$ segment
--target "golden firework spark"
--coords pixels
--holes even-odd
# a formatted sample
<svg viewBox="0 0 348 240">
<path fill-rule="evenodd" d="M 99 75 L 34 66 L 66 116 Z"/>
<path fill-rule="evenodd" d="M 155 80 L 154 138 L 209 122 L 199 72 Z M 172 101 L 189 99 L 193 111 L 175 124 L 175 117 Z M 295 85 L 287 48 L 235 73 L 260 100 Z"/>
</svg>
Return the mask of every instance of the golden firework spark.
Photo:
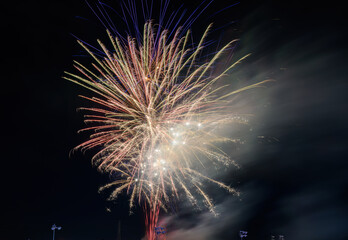
<svg viewBox="0 0 348 240">
<path fill-rule="evenodd" d="M 171 39 L 168 35 L 168 31 L 156 29 L 150 20 L 144 26 L 141 40 L 136 40 L 129 36 L 125 42 L 106 31 L 113 46 L 113 50 L 108 50 L 102 42 L 98 42 L 105 55 L 105 58 L 99 58 L 81 42 L 79 42 L 95 61 L 90 69 L 75 61 L 75 68 L 79 71 L 79 75 L 66 72 L 65 78 L 88 89 L 94 93 L 93 97 L 81 96 L 99 106 L 83 108 L 86 112 L 85 121 L 90 126 L 80 131 L 90 131 L 90 139 L 79 145 L 77 149 L 88 150 L 96 147 L 98 151 L 93 158 L 93 162 L 103 171 L 115 174 L 118 179 L 100 189 L 115 187 L 109 198 L 114 199 L 121 193 L 126 191 L 130 196 L 130 209 L 137 202 L 145 201 L 154 211 L 160 207 L 166 210 L 170 199 L 178 198 L 181 191 L 196 206 L 196 192 L 203 198 L 208 208 L 213 212 L 213 203 L 203 189 L 203 181 L 209 181 L 232 193 L 237 193 L 234 189 L 199 172 L 197 166 L 210 167 L 202 159 L 208 159 L 211 163 L 226 164 L 236 164 L 215 144 L 220 141 L 237 141 L 217 134 L 215 129 L 232 122 L 240 122 L 240 118 L 227 114 L 225 107 L 229 96 L 260 85 L 264 81 L 230 92 L 222 96 L 217 93 L 225 87 L 215 87 L 215 83 L 231 69 L 249 55 L 243 57 L 229 66 L 218 75 L 209 74 L 212 66 L 235 41 L 228 43 L 209 60 L 197 66 L 197 60 L 204 47 L 204 43 L 211 26 L 207 28 L 197 46 L 190 50 L 187 46 L 191 31 L 183 32 L 179 27 Z"/>
</svg>

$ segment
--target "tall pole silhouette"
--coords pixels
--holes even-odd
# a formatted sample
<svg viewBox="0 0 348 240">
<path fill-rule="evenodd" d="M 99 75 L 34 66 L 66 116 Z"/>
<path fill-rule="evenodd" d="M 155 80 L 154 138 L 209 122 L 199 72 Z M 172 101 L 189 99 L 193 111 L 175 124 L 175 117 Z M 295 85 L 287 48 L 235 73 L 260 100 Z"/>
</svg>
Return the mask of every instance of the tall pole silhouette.
<svg viewBox="0 0 348 240">
<path fill-rule="evenodd" d="M 118 229 L 117 240 L 121 240 L 121 222 L 119 219 L 118 224 Z"/>
</svg>

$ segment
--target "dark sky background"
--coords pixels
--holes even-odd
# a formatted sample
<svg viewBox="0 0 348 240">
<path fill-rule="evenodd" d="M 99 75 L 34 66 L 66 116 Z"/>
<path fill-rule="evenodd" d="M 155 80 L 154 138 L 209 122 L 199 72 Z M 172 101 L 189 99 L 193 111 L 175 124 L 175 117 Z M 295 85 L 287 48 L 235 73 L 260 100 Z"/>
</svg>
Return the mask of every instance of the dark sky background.
<svg viewBox="0 0 348 240">
<path fill-rule="evenodd" d="M 348 239 L 347 150 L 347 77 L 346 68 L 347 49 L 344 37 L 347 27 L 344 15 L 344 7 L 337 2 L 316 2 L 312 4 L 301 1 L 244 1 L 221 12 L 217 11 L 238 1 L 215 1 L 192 26 L 193 31 L 198 37 L 210 21 L 215 21 L 214 28 L 225 26 L 210 35 L 212 40 L 241 38 L 235 52 L 235 59 L 250 51 L 254 54 L 230 75 L 242 82 L 255 82 L 270 78 L 277 80 L 266 88 L 245 95 L 246 105 L 254 104 L 253 133 L 248 135 L 248 140 L 234 156 L 242 169 L 226 172 L 219 179 L 238 188 L 242 194 L 239 198 L 210 189 L 220 216 L 215 218 L 205 211 L 193 211 L 183 203 L 178 203 L 181 213 L 163 216 L 163 220 L 170 231 L 168 239 L 192 240 L 199 239 L 211 240 L 238 239 L 238 230 L 248 230 L 248 240 L 271 239 L 271 235 L 283 235 L 290 240 L 305 240 Z M 63 227 L 56 235 L 57 240 L 117 239 L 118 224 L 121 220 L 121 239 L 141 239 L 144 234 L 143 212 L 139 207 L 132 216 L 128 215 L 128 198 L 122 195 L 116 203 L 106 202 L 107 195 L 98 193 L 97 189 L 108 181 L 108 177 L 101 174 L 90 164 L 91 153 L 84 154 L 77 152 L 69 156 L 70 150 L 84 140 L 86 136 L 76 133 L 83 125 L 83 114 L 75 109 L 87 103 L 76 96 L 89 92 L 61 78 L 64 70 L 73 71 L 72 60 L 84 58 L 73 56 L 83 53 L 71 33 L 93 44 L 96 38 L 106 39 L 103 27 L 84 1 L 15 1 L 3 7 L 5 32 L 2 36 L 7 42 L 1 46 L 3 62 L 1 96 L 2 146 L 1 163 L 2 203 L 0 239 L 19 239 L 44 240 L 52 237 L 51 225 L 55 223 Z M 193 1 L 182 1 L 189 11 L 199 4 Z M 177 8 L 182 2 L 173 1 L 169 13 Z M 106 2 L 117 10 L 119 6 L 116 0 Z M 115 15 L 115 24 L 123 25 Z"/>
</svg>

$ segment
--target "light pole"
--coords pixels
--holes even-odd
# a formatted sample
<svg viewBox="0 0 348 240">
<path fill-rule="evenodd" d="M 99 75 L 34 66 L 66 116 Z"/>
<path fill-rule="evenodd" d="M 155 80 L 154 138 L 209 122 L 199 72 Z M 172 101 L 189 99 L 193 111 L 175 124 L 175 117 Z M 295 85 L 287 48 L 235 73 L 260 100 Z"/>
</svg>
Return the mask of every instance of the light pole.
<svg viewBox="0 0 348 240">
<path fill-rule="evenodd" d="M 247 237 L 247 233 L 249 232 L 245 231 L 240 231 L 239 233 L 241 240 L 244 240 L 242 239 Z"/>
<path fill-rule="evenodd" d="M 58 229 L 56 230 L 61 230 L 61 226 L 56 226 L 54 223 L 51 228 L 53 232 L 53 240 L 55 239 L 55 230 Z"/>
</svg>

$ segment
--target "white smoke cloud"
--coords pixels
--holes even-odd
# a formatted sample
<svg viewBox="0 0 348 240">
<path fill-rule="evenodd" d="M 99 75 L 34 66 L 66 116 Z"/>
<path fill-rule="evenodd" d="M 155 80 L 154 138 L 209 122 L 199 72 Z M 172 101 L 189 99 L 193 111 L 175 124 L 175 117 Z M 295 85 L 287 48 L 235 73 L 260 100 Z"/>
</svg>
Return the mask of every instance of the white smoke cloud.
<svg viewBox="0 0 348 240">
<path fill-rule="evenodd" d="M 182 211 L 188 214 L 178 215 L 174 215 L 165 217 L 160 220 L 160 224 L 167 226 L 167 234 L 166 236 L 168 240 L 211 240 L 228 239 L 225 237 L 238 237 L 239 230 L 243 230 L 243 225 L 249 217 L 250 212 L 263 198 L 263 196 L 260 188 L 253 184 L 251 184 L 241 189 L 242 194 L 240 197 L 230 196 L 225 198 L 223 202 L 216 204 L 216 210 L 219 216 L 216 216 L 207 210 L 199 212 L 191 211 L 193 210 L 188 207 Z"/>
</svg>

